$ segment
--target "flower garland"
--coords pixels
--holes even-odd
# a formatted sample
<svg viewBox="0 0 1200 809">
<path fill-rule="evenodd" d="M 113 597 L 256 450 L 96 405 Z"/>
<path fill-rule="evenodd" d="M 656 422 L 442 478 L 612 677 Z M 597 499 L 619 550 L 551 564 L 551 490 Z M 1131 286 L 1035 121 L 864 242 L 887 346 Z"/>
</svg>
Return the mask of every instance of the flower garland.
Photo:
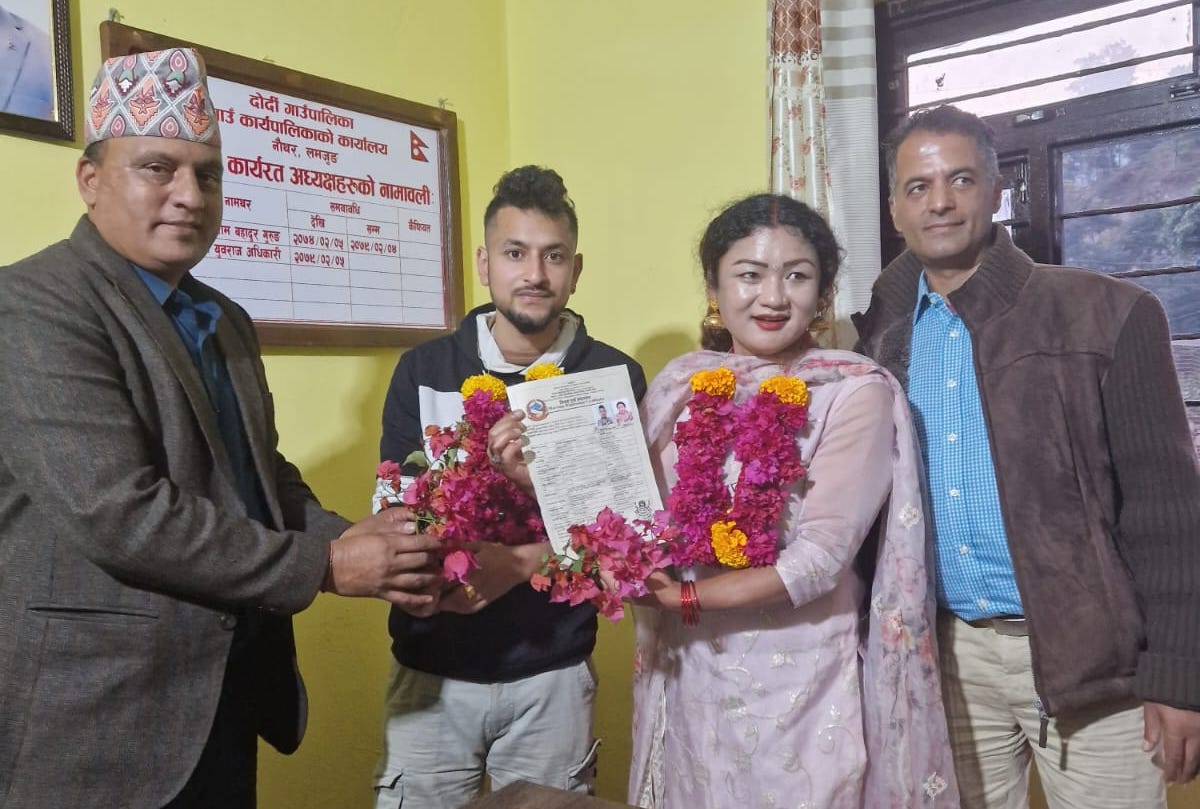
<svg viewBox="0 0 1200 809">
<path fill-rule="evenodd" d="M 735 568 L 772 565 L 777 558 L 778 522 L 791 484 L 805 474 L 794 435 L 807 424 L 808 390 L 803 380 L 779 376 L 764 380 L 756 394 L 739 407 L 732 403 L 737 381 L 732 371 L 724 367 L 692 374 L 689 419 L 677 423 L 673 439 L 679 453 L 675 468 L 679 478 L 668 497 L 668 511 L 656 513 L 653 521 L 628 520 L 606 508 L 592 524 L 571 526 L 567 551 L 547 556 L 542 572 L 530 580 L 535 589 L 549 590 L 551 602 L 594 603 L 602 614 L 614 621 L 623 616 L 622 600 L 647 594 L 645 581 L 652 572 L 669 566 L 720 565 Z M 724 480 L 725 460 L 731 449 L 742 468 L 732 493 Z"/>
<path fill-rule="evenodd" d="M 563 375 L 563 369 L 552 363 L 539 363 L 528 368 L 524 374 L 526 381 L 534 381 Z"/>
<path fill-rule="evenodd" d="M 445 580 L 465 584 L 468 573 L 479 565 L 466 545 L 483 539 L 510 545 L 546 541 L 546 532 L 536 501 L 496 469 L 488 460 L 487 439 L 489 431 L 508 411 L 506 386 L 498 377 L 485 373 L 468 377 L 459 388 L 463 398 L 464 418 L 451 427 L 427 426 L 424 430 L 432 465 L 423 450 L 415 450 L 403 462 L 425 468 L 401 493 L 401 465 L 391 460 L 380 463 L 376 473 L 392 495 L 415 512 L 418 529 L 441 539 L 440 556 Z M 562 370 L 549 362 L 527 368 L 526 380 L 542 379 L 563 374 Z"/>
<path fill-rule="evenodd" d="M 675 468 L 679 478 L 668 497 L 668 508 L 680 531 L 675 557 L 677 565 L 722 565 L 733 568 L 766 566 L 774 563 L 778 553 L 778 523 L 791 484 L 805 474 L 794 435 L 807 424 L 809 394 L 804 381 L 779 375 L 762 382 L 757 393 L 739 407 L 732 403 L 737 381 L 729 368 L 694 373 L 690 380 L 693 395 L 688 405 L 690 418 L 677 424 L 673 439 L 679 453 Z M 732 494 L 724 482 L 724 462 L 732 444 L 733 457 L 742 465 Z"/>
</svg>

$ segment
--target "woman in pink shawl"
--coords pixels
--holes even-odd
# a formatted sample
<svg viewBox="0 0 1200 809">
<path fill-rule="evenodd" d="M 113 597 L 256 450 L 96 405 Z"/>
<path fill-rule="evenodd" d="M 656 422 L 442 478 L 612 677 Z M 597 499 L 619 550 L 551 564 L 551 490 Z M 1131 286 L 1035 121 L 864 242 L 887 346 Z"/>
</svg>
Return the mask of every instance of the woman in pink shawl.
<svg viewBox="0 0 1200 809">
<path fill-rule="evenodd" d="M 746 402 L 769 376 L 803 379 L 809 392 L 808 423 L 794 436 L 805 473 L 789 487 L 778 525 L 778 555 L 773 565 L 741 568 L 695 566 L 675 578 L 656 573 L 650 582 L 652 593 L 638 608 L 634 690 L 634 747 L 628 801 L 652 809 L 755 809 L 762 807 L 897 809 L 958 806 L 937 672 L 933 606 L 917 451 L 904 393 L 889 375 L 864 356 L 816 347 L 809 331 L 828 309 L 839 262 L 839 247 L 827 224 L 810 208 L 785 196 L 755 195 L 730 206 L 710 223 L 699 248 L 710 304 L 701 350 L 675 359 L 656 377 L 642 405 L 644 424 L 665 503 L 677 480 L 675 427 L 689 417 L 690 377 L 698 371 L 727 367 L 736 378 L 735 406 Z M 741 465 L 727 454 L 723 480 L 733 487 Z"/>
</svg>

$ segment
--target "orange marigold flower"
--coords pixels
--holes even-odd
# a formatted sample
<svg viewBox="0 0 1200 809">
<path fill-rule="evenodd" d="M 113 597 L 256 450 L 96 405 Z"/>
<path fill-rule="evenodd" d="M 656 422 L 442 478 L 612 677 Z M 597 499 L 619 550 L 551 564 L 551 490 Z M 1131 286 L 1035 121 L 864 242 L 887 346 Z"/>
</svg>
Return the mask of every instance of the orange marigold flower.
<svg viewBox="0 0 1200 809">
<path fill-rule="evenodd" d="M 487 391 L 493 400 L 504 400 L 507 396 L 506 387 L 500 379 L 490 374 L 485 373 L 468 377 L 462 384 L 460 392 L 464 400 L 469 398 L 476 392 L 482 390 Z"/>
<path fill-rule="evenodd" d="M 785 376 L 774 376 L 763 381 L 759 388 L 759 392 L 772 393 L 783 403 L 803 406 L 808 404 L 809 396 L 806 384 L 802 380 Z"/>
<path fill-rule="evenodd" d="M 747 540 L 745 533 L 738 529 L 733 521 L 716 521 L 711 528 L 711 542 L 716 558 L 721 564 L 731 568 L 739 569 L 748 567 L 750 562 L 744 551 Z"/>
<path fill-rule="evenodd" d="M 532 381 L 554 377 L 563 375 L 563 369 L 552 363 L 539 363 L 528 368 L 525 373 L 524 376 L 527 381 Z"/>
<path fill-rule="evenodd" d="M 736 387 L 736 379 L 731 369 L 720 367 L 715 369 L 698 371 L 691 376 L 690 381 L 691 389 L 695 392 L 703 392 L 716 397 L 728 399 L 732 397 Z"/>
</svg>

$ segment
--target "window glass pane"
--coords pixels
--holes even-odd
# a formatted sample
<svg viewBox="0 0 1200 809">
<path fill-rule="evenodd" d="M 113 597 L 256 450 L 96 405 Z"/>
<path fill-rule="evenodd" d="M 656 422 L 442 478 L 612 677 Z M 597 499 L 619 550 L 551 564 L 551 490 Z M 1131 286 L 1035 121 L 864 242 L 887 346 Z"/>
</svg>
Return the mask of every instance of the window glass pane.
<svg viewBox="0 0 1200 809">
<path fill-rule="evenodd" d="M 1002 189 L 1000 207 L 993 215 L 992 222 L 1027 224 L 1029 219 L 1028 188 L 1028 162 L 1026 158 L 1022 158 L 1002 160 L 999 164 L 999 172 Z"/>
<path fill-rule="evenodd" d="M 951 55 L 968 50 L 1000 45 L 1022 39 L 1051 33 L 1163 5 L 1164 0 L 1127 0 L 1076 14 L 1055 18 L 1042 22 L 912 54 L 908 59 L 909 62 L 918 61 Z"/>
<path fill-rule="evenodd" d="M 980 53 L 949 57 L 907 69 L 909 107 L 936 105 L 947 99 L 993 90 L 998 91 L 1015 84 L 1154 55 L 1193 45 L 1192 6 L 1188 3 L 1140 17 Z M 1002 98 L 992 97 L 992 113 L 1036 106 L 1140 84 L 1192 71 L 1192 58 L 1187 54 L 1004 93 Z M 929 54 L 913 54 L 909 63 Z M 980 39 L 962 45 L 977 47 Z M 1011 33 L 1028 35 L 1024 28 Z"/>
<path fill-rule="evenodd" d="M 1061 211 L 1065 213 L 1164 201 L 1200 195 L 1200 128 L 1195 127 L 1153 133 L 1061 150 Z"/>
<path fill-rule="evenodd" d="M 1109 273 L 1136 270 L 1200 265 L 1200 204 L 1194 203 L 1166 208 L 1089 216 L 1062 220 L 1063 241 L 1062 245 L 1063 263 L 1069 266 L 1083 267 Z M 1196 294 L 1200 295 L 1200 285 L 1196 286 Z"/>
<path fill-rule="evenodd" d="M 1189 335 L 1200 334 L 1200 271 L 1131 277 L 1128 279 L 1148 289 L 1158 297 L 1166 312 L 1170 330 L 1173 335 Z"/>
<path fill-rule="evenodd" d="M 1175 340 L 1172 345 L 1176 367 L 1184 400 L 1187 405 L 1186 410 L 1190 427 L 1193 444 L 1200 456 L 1200 340 Z"/>
<path fill-rule="evenodd" d="M 1172 345 L 1175 361 L 1181 388 L 1185 401 L 1192 402 L 1200 404 L 1200 340 L 1176 340 Z"/>
<path fill-rule="evenodd" d="M 1015 90 L 999 92 L 981 97 L 953 102 L 956 107 L 982 117 L 1024 109 L 1048 106 L 1070 99 L 1122 88 L 1149 83 L 1173 76 L 1189 74 L 1193 72 L 1192 56 L 1180 55 L 1140 64 L 1133 68 L 1120 68 L 1095 74 L 1079 79 L 1064 79 Z M 1086 92 L 1078 92 L 1081 82 L 1087 82 Z"/>
<path fill-rule="evenodd" d="M 1001 194 L 1001 200 L 999 208 L 993 215 L 992 222 L 1006 222 L 1014 219 L 1014 190 L 1011 188 L 1003 188 Z"/>
</svg>

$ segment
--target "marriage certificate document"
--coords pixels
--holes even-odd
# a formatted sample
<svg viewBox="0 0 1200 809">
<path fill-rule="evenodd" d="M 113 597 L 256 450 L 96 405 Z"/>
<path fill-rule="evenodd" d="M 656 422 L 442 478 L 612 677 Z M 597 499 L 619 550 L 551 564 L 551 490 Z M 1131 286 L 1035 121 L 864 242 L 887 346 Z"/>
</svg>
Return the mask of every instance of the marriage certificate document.
<svg viewBox="0 0 1200 809">
<path fill-rule="evenodd" d="M 507 388 L 511 408 L 525 411 L 526 443 L 525 454 L 547 532 L 555 551 L 562 554 L 569 543 L 569 526 L 591 524 L 603 509 L 610 508 L 628 520 L 649 519 L 662 507 L 627 368 L 623 365 L 520 383 Z"/>
</svg>

